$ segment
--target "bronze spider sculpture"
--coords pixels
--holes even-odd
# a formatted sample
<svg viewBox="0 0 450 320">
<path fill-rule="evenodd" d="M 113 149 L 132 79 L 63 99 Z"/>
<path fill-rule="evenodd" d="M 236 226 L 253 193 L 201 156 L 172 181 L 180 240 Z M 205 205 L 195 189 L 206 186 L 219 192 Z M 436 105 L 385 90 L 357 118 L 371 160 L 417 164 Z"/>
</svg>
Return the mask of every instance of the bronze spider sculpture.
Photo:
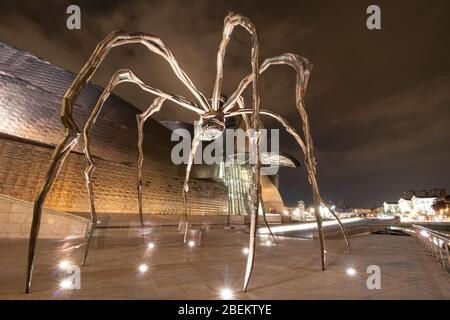
<svg viewBox="0 0 450 320">
<path fill-rule="evenodd" d="M 160 109 L 166 99 L 198 114 L 201 129 L 193 140 L 186 171 L 183 194 L 185 200 L 189 190 L 188 181 L 194 155 L 200 141 L 214 140 L 221 135 L 225 128 L 225 118 L 238 116 L 242 116 L 248 128 L 253 129 L 254 134 L 249 135 L 249 141 L 256 151 L 255 163 L 252 167 L 250 237 L 243 291 L 247 290 L 253 267 L 255 251 L 258 211 L 261 201 L 259 136 L 258 131 L 261 127 L 260 115 L 275 118 L 295 138 L 305 156 L 304 163 L 307 170 L 309 182 L 312 188 L 315 211 L 319 234 L 322 270 L 325 270 L 325 250 L 320 207 L 325 205 L 321 198 L 316 177 L 316 164 L 307 114 L 304 105 L 304 96 L 312 66 L 308 60 L 295 54 L 289 53 L 267 59 L 259 66 L 259 38 L 254 25 L 249 19 L 238 14 L 230 13 L 225 17 L 223 36 L 217 55 L 217 72 L 211 101 L 207 99 L 197 88 L 178 63 L 173 54 L 160 38 L 153 35 L 141 33 L 131 34 L 118 31 L 113 32 L 100 42 L 67 91 L 62 101 L 61 110 L 61 120 L 65 128 L 65 136 L 55 150 L 43 184 L 35 201 L 29 243 L 26 285 L 26 293 L 30 290 L 35 258 L 36 248 L 42 211 L 45 200 L 66 158 L 79 140 L 81 133 L 72 116 L 73 107 L 77 98 L 111 49 L 126 44 L 142 44 L 152 52 L 161 56 L 166 60 L 177 77 L 190 91 L 197 101 L 192 102 L 182 96 L 170 94 L 146 84 L 130 70 L 118 70 L 102 93 L 85 125 L 83 132 L 85 143 L 84 152 L 89 164 L 85 171 L 86 182 L 89 196 L 92 219 L 83 264 L 86 260 L 93 233 L 97 225 L 92 179 L 95 167 L 90 153 L 89 134 L 107 98 L 116 86 L 125 82 L 134 83 L 142 89 L 157 96 L 148 109 L 137 116 L 138 130 L 138 147 L 139 151 L 137 189 L 139 214 L 143 226 L 142 203 L 143 128 L 146 120 Z M 284 64 L 293 68 L 296 73 L 296 107 L 302 122 L 303 139 L 287 121 L 275 112 L 260 108 L 260 75 L 271 66 Z M 241 26 L 250 34 L 252 43 L 251 58 L 252 72 L 240 82 L 235 92 L 226 100 L 221 95 L 221 91 L 225 53 L 233 31 L 236 26 Z M 252 83 L 252 108 L 246 108 L 241 95 L 250 83 Z M 338 222 L 350 250 L 348 238 L 343 225 L 335 213 L 331 211 Z M 251 115 L 250 121 L 246 115 Z"/>
</svg>

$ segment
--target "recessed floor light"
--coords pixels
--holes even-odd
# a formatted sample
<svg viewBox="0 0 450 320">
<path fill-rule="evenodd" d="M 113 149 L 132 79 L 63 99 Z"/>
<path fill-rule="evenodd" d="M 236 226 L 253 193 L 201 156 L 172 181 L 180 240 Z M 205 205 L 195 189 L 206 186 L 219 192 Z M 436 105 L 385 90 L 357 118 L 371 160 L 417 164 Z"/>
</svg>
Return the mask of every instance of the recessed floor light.
<svg viewBox="0 0 450 320">
<path fill-rule="evenodd" d="M 352 268 L 348 268 L 346 271 L 348 275 L 353 276 L 356 274 L 356 270 Z"/>
<path fill-rule="evenodd" d="M 63 260 L 58 264 L 60 265 L 58 265 L 60 269 L 64 269 L 63 270 L 68 268 L 70 264 L 69 261 L 65 260 Z"/>
<path fill-rule="evenodd" d="M 141 264 L 139 267 L 139 271 L 142 273 L 144 273 L 148 271 L 148 266 L 145 264 Z"/>
<path fill-rule="evenodd" d="M 229 300 L 233 298 L 233 294 L 232 290 L 228 288 L 223 288 L 225 289 L 222 289 L 220 294 L 221 294 L 222 299 L 227 300 Z"/>
</svg>

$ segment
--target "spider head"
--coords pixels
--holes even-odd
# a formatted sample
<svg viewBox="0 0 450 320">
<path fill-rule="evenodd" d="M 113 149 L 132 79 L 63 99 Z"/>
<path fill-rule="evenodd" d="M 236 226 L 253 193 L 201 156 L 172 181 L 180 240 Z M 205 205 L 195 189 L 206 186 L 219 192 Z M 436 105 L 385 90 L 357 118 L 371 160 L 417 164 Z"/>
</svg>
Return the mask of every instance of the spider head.
<svg viewBox="0 0 450 320">
<path fill-rule="evenodd" d="M 225 121 L 224 114 L 214 111 L 209 111 L 202 116 L 202 120 L 201 127 L 199 133 L 199 138 L 203 141 L 209 141 L 214 140 L 222 134 L 225 129 Z"/>
</svg>

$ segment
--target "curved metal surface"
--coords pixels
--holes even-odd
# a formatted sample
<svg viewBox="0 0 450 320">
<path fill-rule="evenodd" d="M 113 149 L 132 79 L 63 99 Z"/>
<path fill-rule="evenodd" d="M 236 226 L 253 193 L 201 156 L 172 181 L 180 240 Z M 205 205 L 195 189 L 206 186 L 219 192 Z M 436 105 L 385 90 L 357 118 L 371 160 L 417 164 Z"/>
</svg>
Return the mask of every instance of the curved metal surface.
<svg viewBox="0 0 450 320">
<path fill-rule="evenodd" d="M 144 125 L 146 120 L 152 116 L 152 115 L 160 110 L 165 100 L 166 99 L 162 97 L 157 97 L 153 102 L 147 110 L 140 114 L 136 116 L 137 121 L 138 135 L 138 175 L 137 182 L 138 204 L 138 209 L 141 221 L 142 228 L 144 226 L 143 215 L 143 208 L 142 201 L 143 203 L 142 192 L 142 170 L 144 158 L 143 148 L 144 134 Z"/>
</svg>

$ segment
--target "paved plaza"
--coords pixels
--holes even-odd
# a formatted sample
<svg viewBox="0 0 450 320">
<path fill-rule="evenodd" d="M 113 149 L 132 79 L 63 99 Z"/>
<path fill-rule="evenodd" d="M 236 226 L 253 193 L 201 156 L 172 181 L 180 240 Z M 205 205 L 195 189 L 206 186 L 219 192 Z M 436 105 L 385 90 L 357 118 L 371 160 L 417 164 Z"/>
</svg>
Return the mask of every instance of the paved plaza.
<svg viewBox="0 0 450 320">
<path fill-rule="evenodd" d="M 201 247 L 184 245 L 176 231 L 168 230 L 152 230 L 147 233 L 144 241 L 139 235 L 139 229 L 121 230 L 100 230 L 96 237 L 86 266 L 81 269 L 81 290 L 61 290 L 59 286 L 63 276 L 57 265 L 63 258 L 80 266 L 84 248 L 83 239 L 61 240 L 39 240 L 38 253 L 31 294 L 23 295 L 27 248 L 27 240 L 0 239 L 0 299 L 220 299 L 220 289 L 231 288 L 235 299 L 450 299 L 450 276 L 424 250 L 415 238 L 406 236 L 368 235 L 351 238 L 352 254 L 348 254 L 343 240 L 330 240 L 326 241 L 327 257 L 327 272 L 320 271 L 320 254 L 317 241 L 278 237 L 278 245 L 266 246 L 267 236 L 259 237 L 254 271 L 247 294 L 241 293 L 247 256 L 241 251 L 247 246 L 248 234 L 242 231 L 224 230 L 209 230 L 204 234 Z M 381 269 L 381 289 L 369 290 L 366 285 L 367 274 L 365 269 L 370 265 L 378 265 Z M 143 262 L 149 267 L 146 273 L 139 272 L 139 267 Z M 347 275 L 347 268 L 354 268 L 357 272 L 354 276 Z M 149 248 L 149 242 L 154 242 L 154 248 Z"/>
</svg>

